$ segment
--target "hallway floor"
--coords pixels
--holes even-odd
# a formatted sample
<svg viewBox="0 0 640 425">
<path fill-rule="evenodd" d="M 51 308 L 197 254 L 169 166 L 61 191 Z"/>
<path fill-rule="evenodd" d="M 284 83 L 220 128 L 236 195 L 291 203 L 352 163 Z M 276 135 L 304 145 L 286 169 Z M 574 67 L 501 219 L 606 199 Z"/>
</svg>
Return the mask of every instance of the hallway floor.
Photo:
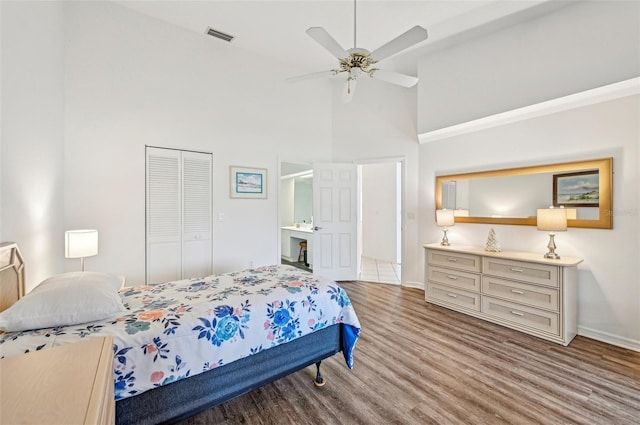
<svg viewBox="0 0 640 425">
<path fill-rule="evenodd" d="M 379 260 L 367 257 L 362 257 L 361 271 L 360 273 L 359 280 L 370 282 L 386 283 L 397 284 L 401 284 L 401 265 L 397 263 L 393 263 L 388 261 Z"/>
</svg>

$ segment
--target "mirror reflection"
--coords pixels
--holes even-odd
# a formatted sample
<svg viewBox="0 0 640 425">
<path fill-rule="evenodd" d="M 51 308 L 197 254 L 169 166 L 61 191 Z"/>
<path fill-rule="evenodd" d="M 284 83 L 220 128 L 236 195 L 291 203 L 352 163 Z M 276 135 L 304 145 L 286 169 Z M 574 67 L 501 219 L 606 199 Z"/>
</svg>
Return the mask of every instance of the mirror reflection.
<svg viewBox="0 0 640 425">
<path fill-rule="evenodd" d="M 569 226 L 578 227 L 612 228 L 611 215 L 612 208 L 611 189 L 611 158 L 595 160 L 479 172 L 441 176 L 436 177 L 436 208 L 454 209 L 457 222 L 536 225 L 536 209 L 552 206 L 568 208 Z"/>
<path fill-rule="evenodd" d="M 312 221 L 313 195 L 312 197 L 313 169 L 309 164 L 303 164 L 287 163 L 283 162 L 281 165 L 281 226 L 293 226 L 302 224 L 311 225 Z"/>
</svg>

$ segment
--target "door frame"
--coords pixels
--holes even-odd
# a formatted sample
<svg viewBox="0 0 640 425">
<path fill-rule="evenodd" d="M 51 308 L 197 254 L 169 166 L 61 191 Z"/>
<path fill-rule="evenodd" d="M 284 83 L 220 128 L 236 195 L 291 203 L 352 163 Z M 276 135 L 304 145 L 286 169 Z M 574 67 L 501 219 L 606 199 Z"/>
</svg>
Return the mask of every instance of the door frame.
<svg viewBox="0 0 640 425">
<path fill-rule="evenodd" d="M 393 156 L 391 157 L 366 158 L 347 161 L 344 163 L 352 163 L 357 165 L 359 170 L 361 165 L 385 163 L 400 163 L 401 170 L 400 175 L 400 219 L 401 223 L 400 234 L 400 252 L 401 264 L 405 264 L 405 248 L 404 244 L 405 238 L 405 224 L 406 198 L 405 194 L 406 180 L 406 156 Z M 280 262 L 282 257 L 281 246 L 281 242 L 282 235 L 280 222 L 281 212 L 281 190 L 280 179 L 282 175 L 282 163 L 307 164 L 312 168 L 312 162 L 303 161 L 285 157 L 278 157 L 278 182 L 276 190 L 277 202 L 277 213 L 276 222 L 277 234 L 276 243 L 277 261 Z M 357 259 L 358 263 L 358 272 L 361 268 L 361 255 L 362 249 L 360 240 L 361 236 L 360 228 L 358 226 L 356 235 L 358 247 L 357 248 L 358 255 Z M 361 216 L 360 203 L 358 200 L 357 204 L 358 212 L 357 210 L 358 220 Z M 361 198 L 361 187 L 359 182 L 356 197 Z M 403 285 L 404 279 L 404 274 L 402 274 L 401 285 Z"/>
</svg>

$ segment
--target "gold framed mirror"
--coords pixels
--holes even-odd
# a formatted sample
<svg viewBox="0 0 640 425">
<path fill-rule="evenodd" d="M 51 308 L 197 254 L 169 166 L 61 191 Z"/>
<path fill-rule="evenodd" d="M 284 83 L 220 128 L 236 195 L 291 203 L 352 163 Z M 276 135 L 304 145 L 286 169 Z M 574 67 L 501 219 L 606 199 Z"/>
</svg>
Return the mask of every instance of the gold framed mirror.
<svg viewBox="0 0 640 425">
<path fill-rule="evenodd" d="M 612 157 L 590 160 L 550 164 L 449 175 L 436 176 L 436 209 L 454 209 L 456 223 L 476 223 L 536 226 L 536 208 L 547 208 L 551 205 L 562 206 L 568 209 L 568 227 L 613 229 Z"/>
</svg>

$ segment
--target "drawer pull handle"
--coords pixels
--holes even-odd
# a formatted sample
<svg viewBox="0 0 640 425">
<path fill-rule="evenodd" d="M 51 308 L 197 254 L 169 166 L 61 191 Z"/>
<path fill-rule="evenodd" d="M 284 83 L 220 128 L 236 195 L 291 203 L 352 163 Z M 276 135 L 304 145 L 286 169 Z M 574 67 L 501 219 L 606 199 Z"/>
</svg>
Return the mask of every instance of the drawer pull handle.
<svg viewBox="0 0 640 425">
<path fill-rule="evenodd" d="M 457 277 L 453 275 L 447 275 L 447 278 L 453 280 L 457 280 Z"/>
<path fill-rule="evenodd" d="M 457 295 L 456 294 L 448 293 L 447 292 L 447 296 L 454 298 L 457 298 Z"/>
<path fill-rule="evenodd" d="M 515 273 L 522 273 L 525 271 L 522 269 L 514 268 L 510 268 L 510 272 L 511 271 Z"/>
<path fill-rule="evenodd" d="M 511 314 L 521 317 L 525 316 L 524 315 L 523 313 L 515 311 L 511 311 L 510 310 Z"/>
<path fill-rule="evenodd" d="M 457 262 L 457 259 L 456 258 L 452 258 L 448 257 L 447 260 L 447 261 L 452 262 Z"/>
<path fill-rule="evenodd" d="M 524 293 L 524 292 L 519 290 L 511 289 L 511 292 L 519 295 L 523 295 Z"/>
</svg>

